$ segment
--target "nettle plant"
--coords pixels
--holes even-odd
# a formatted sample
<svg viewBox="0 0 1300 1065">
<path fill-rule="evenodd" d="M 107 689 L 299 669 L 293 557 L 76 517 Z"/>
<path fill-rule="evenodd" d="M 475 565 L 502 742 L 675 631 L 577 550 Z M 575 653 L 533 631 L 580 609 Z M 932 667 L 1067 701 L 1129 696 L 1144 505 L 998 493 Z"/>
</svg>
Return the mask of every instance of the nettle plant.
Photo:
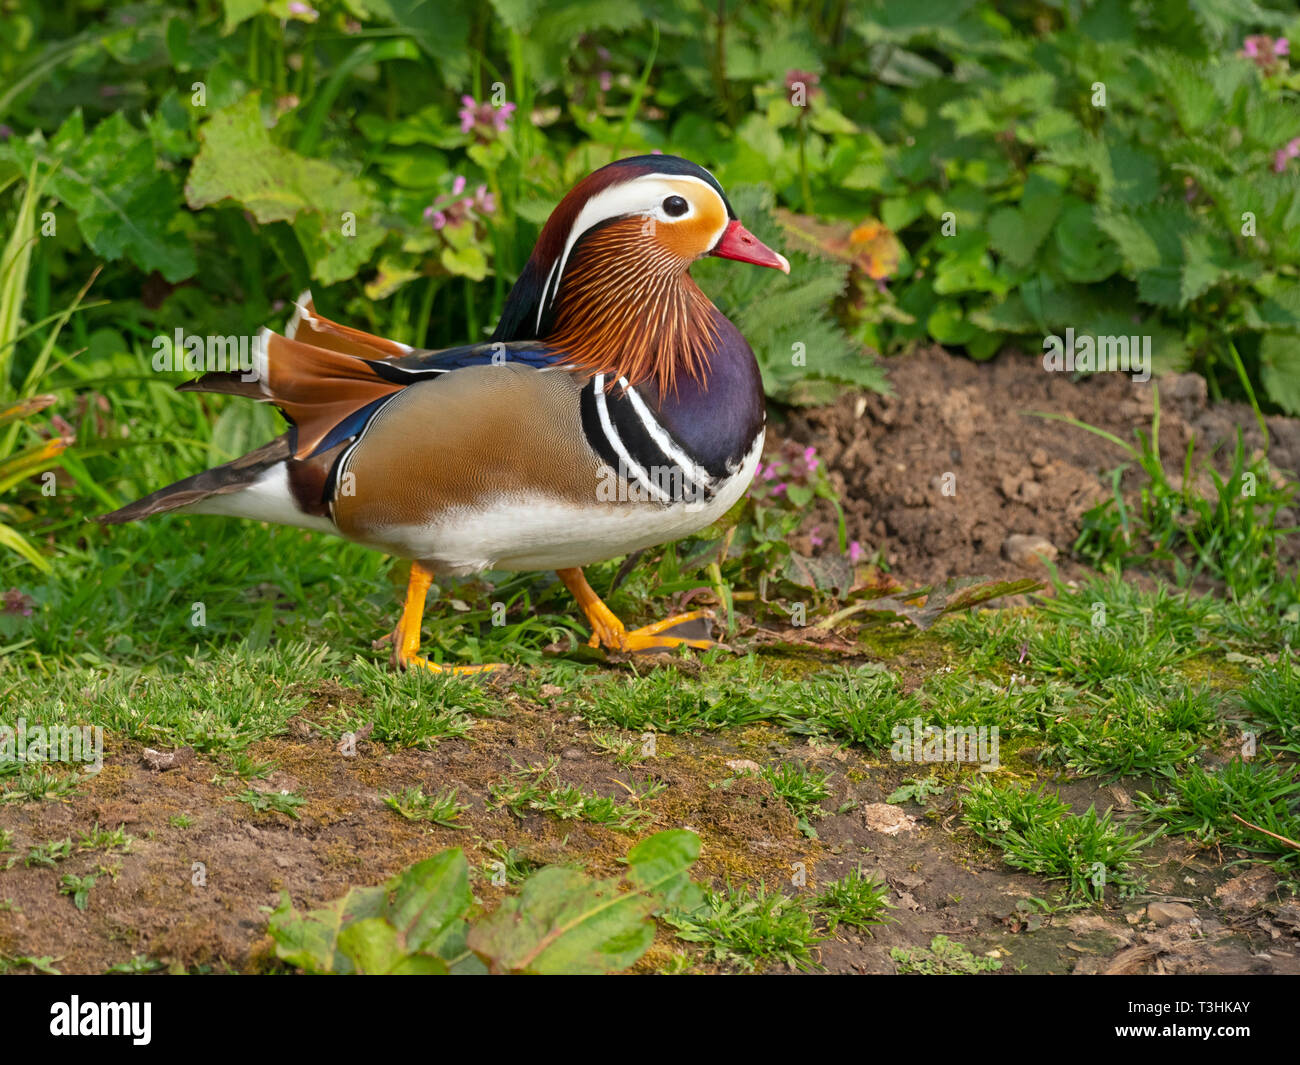
<svg viewBox="0 0 1300 1065">
<path fill-rule="evenodd" d="M 460 848 L 447 849 L 373 887 L 355 888 L 322 909 L 298 914 L 286 893 L 270 916 L 268 928 L 278 959 L 312 974 L 600 974 L 629 969 L 651 945 L 657 928 L 651 916 L 671 907 L 692 911 L 701 905 L 701 890 L 689 880 L 689 869 L 699 855 L 700 839 L 690 831 L 667 830 L 648 837 L 629 851 L 623 876 L 596 880 L 568 866 L 549 866 L 534 873 L 489 914 L 484 915 L 472 892 L 468 860 Z M 498 862 L 494 874 L 504 875 L 505 866 Z"/>
<path fill-rule="evenodd" d="M 871 13 L 861 31 L 882 56 L 910 56 L 899 72 L 905 92 L 877 85 L 878 118 L 865 152 L 841 165 L 843 184 L 879 193 L 881 219 L 901 236 L 907 249 L 894 295 L 914 321 L 879 331 L 885 345 L 927 337 L 985 359 L 1016 338 L 1039 352 L 1047 335 L 1151 336 L 1156 371 L 1192 365 L 1206 373 L 1214 392 L 1237 381 L 1229 347 L 1234 343 L 1273 404 L 1300 413 L 1300 113 L 1291 99 L 1300 77 L 1290 66 L 1288 32 L 1300 39 L 1300 22 L 1255 6 L 1251 18 L 1272 33 L 1241 37 L 1250 30 L 1195 4 L 1158 2 L 1140 9 L 1103 2 L 1041 35 L 1026 36 L 982 5 L 958 4 L 965 16 L 929 25 L 912 12 Z"/>
</svg>

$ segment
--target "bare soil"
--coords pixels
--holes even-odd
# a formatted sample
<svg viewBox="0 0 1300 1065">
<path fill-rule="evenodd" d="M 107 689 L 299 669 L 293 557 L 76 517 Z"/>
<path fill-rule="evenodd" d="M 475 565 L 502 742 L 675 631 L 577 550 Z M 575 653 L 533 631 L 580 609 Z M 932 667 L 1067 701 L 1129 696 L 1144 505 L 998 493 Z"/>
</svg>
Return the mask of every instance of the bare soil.
<svg viewBox="0 0 1300 1065">
<path fill-rule="evenodd" d="M 230 799 L 245 786 L 202 755 L 171 771 L 152 770 L 138 745 L 115 743 L 102 771 L 69 802 L 29 804 L 4 813 L 19 860 L 0 877 L 0 954 L 50 956 L 61 971 L 95 973 L 144 953 L 178 970 L 265 970 L 275 964 L 264 920 L 284 889 L 300 908 L 316 906 L 449 846 L 463 846 L 476 867 L 475 894 L 490 909 L 501 896 L 486 872 L 498 840 L 538 864 L 580 861 L 593 872 L 611 876 L 636 835 L 532 814 L 521 818 L 488 805 L 488 787 L 512 768 L 558 758 L 560 780 L 627 801 L 627 787 L 652 777 L 669 786 L 649 803 L 660 827 L 692 827 L 704 846 L 694 876 L 718 885 L 761 880 L 790 892 L 812 892 L 857 866 L 884 879 L 891 888 L 892 920 L 869 934 L 842 926 L 817 952 L 830 973 L 890 973 L 898 970 L 890 947 L 924 948 L 938 934 L 1002 961 L 1001 973 L 1200 972 L 1300 973 L 1300 909 L 1286 900 L 1267 869 L 1224 866 L 1234 858 L 1173 841 L 1152 851 L 1151 897 L 1044 916 L 1030 900 L 1053 894 L 1046 882 L 1012 871 L 992 852 L 959 831 L 953 790 L 932 808 L 882 805 L 913 768 L 864 758 L 857 752 L 794 743 L 780 730 L 758 727 L 700 736 L 660 736 L 657 756 L 629 769 L 616 768 L 563 706 L 531 705 L 503 695 L 505 717 L 478 721 L 468 739 L 444 741 L 434 751 L 392 751 L 361 741 L 355 757 L 341 756 L 334 740 L 311 724 L 339 695 L 327 686 L 319 690 L 288 736 L 254 745 L 253 758 L 274 759 L 279 768 L 259 788 L 293 790 L 307 799 L 298 821 Z M 807 839 L 766 782 L 727 767 L 734 760 L 795 760 L 833 773 L 830 815 L 816 821 L 817 839 Z M 414 784 L 433 792 L 453 785 L 471 806 L 460 830 L 412 824 L 382 803 L 382 796 Z M 28 868 L 21 859 L 30 847 L 83 832 L 95 824 L 124 827 L 135 838 L 127 854 L 78 853 L 52 868 Z M 1080 810 L 1090 803 L 1132 812 L 1127 788 L 1065 781 L 1062 794 Z M 65 873 L 99 875 L 84 913 L 57 886 Z M 1190 906 L 1196 918 L 1159 926 L 1146 916 L 1149 902 L 1171 900 Z M 652 972 L 681 948 L 663 933 L 637 968 Z M 193 819 L 184 829 L 170 820 L 181 813 Z"/>
<path fill-rule="evenodd" d="M 1135 443 L 1134 429 L 1150 433 L 1153 409 L 1153 384 L 1133 382 L 1128 374 L 1102 373 L 1075 381 L 1067 374 L 1045 372 L 1037 360 L 1011 350 L 982 365 L 933 347 L 889 364 L 893 396 L 851 392 L 829 406 L 794 412 L 772 435 L 771 450 L 787 438 L 815 446 L 841 496 L 851 534 L 869 554 L 878 550 L 890 571 L 907 582 L 921 584 L 956 577 L 1014 578 L 1036 567 L 1008 559 L 1003 550 L 1009 536 L 1040 536 L 1052 544 L 1065 577 L 1075 576 L 1081 567 L 1069 557 L 1084 513 L 1108 494 L 1108 473 L 1127 459 L 1116 445 L 1066 422 L 1034 416 L 1036 411 L 1068 416 Z M 1158 378 L 1161 408 L 1161 454 L 1169 474 L 1180 477 L 1189 440 L 1222 471 L 1240 428 L 1249 455 L 1265 443 L 1251 408 L 1243 404 L 1208 403 L 1204 378 L 1193 373 Z M 1274 467 L 1293 473 L 1300 469 L 1300 419 L 1271 417 L 1269 454 Z M 1201 485 L 1214 499 L 1212 484 Z"/>
</svg>

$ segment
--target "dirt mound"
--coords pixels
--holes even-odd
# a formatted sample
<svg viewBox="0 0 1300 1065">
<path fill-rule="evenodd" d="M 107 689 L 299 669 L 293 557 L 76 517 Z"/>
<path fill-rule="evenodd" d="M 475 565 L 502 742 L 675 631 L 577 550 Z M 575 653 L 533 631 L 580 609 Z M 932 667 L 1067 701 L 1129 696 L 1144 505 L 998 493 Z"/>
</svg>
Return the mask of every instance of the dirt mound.
<svg viewBox="0 0 1300 1065">
<path fill-rule="evenodd" d="M 1133 442 L 1135 429 L 1150 430 L 1153 406 L 1152 384 L 1134 382 L 1127 373 L 1104 373 L 1073 381 L 1069 374 L 1044 372 L 1038 359 L 1012 351 L 981 365 L 934 347 L 887 363 L 894 396 L 851 392 L 830 406 L 792 412 L 784 425 L 775 427 L 773 448 L 785 437 L 816 446 L 842 498 L 850 534 L 869 554 L 877 549 L 894 574 L 918 584 L 958 576 L 1015 577 L 1034 569 L 1033 542 L 1012 537 L 1044 538 L 1055 550 L 1064 576 L 1081 570 L 1070 554 L 1085 511 L 1108 493 L 1108 473 L 1127 459 L 1116 445 L 1065 422 L 1034 416 L 1031 411 L 1067 415 Z M 1187 443 L 1195 435 L 1198 455 L 1230 453 L 1240 427 L 1249 453 L 1264 443 L 1250 407 L 1232 403 L 1209 404 L 1204 379 L 1193 373 L 1160 378 L 1162 457 L 1170 474 L 1180 472 Z M 1268 418 L 1273 465 L 1292 472 L 1300 468 L 1300 419 Z"/>
</svg>

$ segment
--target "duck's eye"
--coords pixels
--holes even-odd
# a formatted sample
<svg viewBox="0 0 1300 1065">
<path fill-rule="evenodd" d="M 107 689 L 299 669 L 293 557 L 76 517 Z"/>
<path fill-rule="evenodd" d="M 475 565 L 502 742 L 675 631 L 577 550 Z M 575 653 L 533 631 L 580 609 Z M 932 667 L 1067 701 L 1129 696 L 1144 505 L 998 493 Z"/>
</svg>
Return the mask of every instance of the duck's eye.
<svg viewBox="0 0 1300 1065">
<path fill-rule="evenodd" d="M 662 205 L 665 213 L 672 217 L 679 217 L 685 214 L 689 208 L 687 201 L 681 196 L 674 195 L 666 198 Z"/>
</svg>

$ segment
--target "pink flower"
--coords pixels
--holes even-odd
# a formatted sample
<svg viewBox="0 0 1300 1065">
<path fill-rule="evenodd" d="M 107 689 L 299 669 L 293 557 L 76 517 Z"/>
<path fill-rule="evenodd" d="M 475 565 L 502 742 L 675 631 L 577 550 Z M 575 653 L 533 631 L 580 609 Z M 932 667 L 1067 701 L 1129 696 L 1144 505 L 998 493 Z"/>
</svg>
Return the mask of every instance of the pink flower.
<svg viewBox="0 0 1300 1065">
<path fill-rule="evenodd" d="M 15 587 L 8 590 L 0 597 L 0 612 L 7 614 L 14 614 L 29 618 L 33 612 L 34 600 Z"/>
<path fill-rule="evenodd" d="M 460 120 L 460 132 L 465 133 L 473 131 L 482 140 L 490 139 L 487 135 L 488 131 L 501 132 L 505 130 L 510 117 L 516 109 L 516 104 L 508 101 L 495 108 L 490 102 L 477 103 L 470 95 L 463 95 L 461 100 L 462 106 L 458 113 Z"/>
<path fill-rule="evenodd" d="M 493 119 L 495 127 L 498 132 L 504 131 L 508 123 L 510 117 L 516 109 L 516 104 L 512 102 L 506 102 L 494 110 Z"/>
<path fill-rule="evenodd" d="M 1267 35 L 1252 35 L 1244 39 L 1241 55 L 1251 60 L 1266 74 L 1276 73 L 1282 65 L 1282 60 L 1289 55 L 1289 40 L 1284 37 L 1273 38 Z"/>
<path fill-rule="evenodd" d="M 292 0 L 288 5 L 288 11 L 292 14 L 296 15 L 313 22 L 319 18 L 319 12 L 306 3 L 300 2 L 300 0 Z"/>
<path fill-rule="evenodd" d="M 855 564 L 860 560 L 864 553 L 862 548 L 859 542 L 855 540 L 850 542 L 849 547 L 849 558 L 851 563 Z"/>
<path fill-rule="evenodd" d="M 473 196 L 464 196 L 468 181 L 463 175 L 455 175 L 450 192 L 439 197 L 424 209 L 423 217 L 436 231 L 448 226 L 458 226 L 467 221 L 472 221 L 475 217 L 494 213 L 496 205 L 494 196 L 485 185 L 478 185 Z"/>
<path fill-rule="evenodd" d="M 464 95 L 461 102 L 463 106 L 458 113 L 461 122 L 460 129 L 462 133 L 468 132 L 475 127 L 477 104 L 470 95 Z"/>
<path fill-rule="evenodd" d="M 815 447 L 809 446 L 804 449 L 803 457 L 806 467 L 809 472 L 814 470 L 819 466 L 819 461 L 816 457 Z"/>
<path fill-rule="evenodd" d="M 1285 170 L 1290 159 L 1300 156 L 1300 138 L 1295 138 L 1282 148 L 1276 151 L 1273 169 L 1279 174 Z"/>
<path fill-rule="evenodd" d="M 809 89 L 814 89 L 819 84 L 820 78 L 818 73 L 796 69 L 792 69 L 787 72 L 785 80 L 785 85 L 788 93 L 792 92 L 797 85 L 802 85 Z"/>
</svg>

